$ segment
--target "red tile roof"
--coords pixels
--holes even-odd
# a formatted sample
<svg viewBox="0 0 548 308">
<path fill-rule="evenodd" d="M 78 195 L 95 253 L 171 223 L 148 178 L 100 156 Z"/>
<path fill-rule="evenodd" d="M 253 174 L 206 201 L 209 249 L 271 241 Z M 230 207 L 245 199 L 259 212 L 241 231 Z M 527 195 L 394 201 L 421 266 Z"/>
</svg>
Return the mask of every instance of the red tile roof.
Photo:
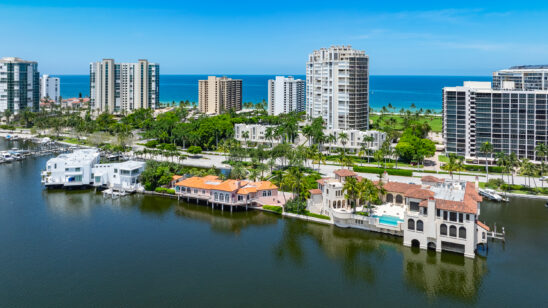
<svg viewBox="0 0 548 308">
<path fill-rule="evenodd" d="M 313 189 L 309 190 L 310 194 L 314 195 L 317 194 L 322 194 L 322 191 L 319 189 Z"/>
<path fill-rule="evenodd" d="M 339 169 L 334 171 L 334 174 L 338 175 L 340 177 L 356 176 L 357 175 L 354 171 L 347 169 Z"/>
<path fill-rule="evenodd" d="M 404 194 L 409 190 L 412 189 L 419 189 L 422 187 L 419 185 L 415 184 L 411 184 L 396 182 L 385 182 L 383 186 L 386 191 L 390 192 L 394 192 Z"/>
<path fill-rule="evenodd" d="M 466 184 L 464 197 L 462 201 L 457 201 L 436 199 L 436 208 L 444 210 L 465 213 L 476 214 L 478 210 L 478 202 L 482 202 L 482 197 L 476 192 L 475 184 L 471 182 L 467 182 Z"/>
<path fill-rule="evenodd" d="M 432 176 L 424 176 L 421 178 L 421 182 L 440 183 L 446 182 L 444 181 L 446 180 L 442 179 Z"/>
<path fill-rule="evenodd" d="M 486 231 L 490 231 L 490 228 L 486 225 L 480 221 L 476 221 L 477 225 L 482 228 L 486 230 Z"/>
<path fill-rule="evenodd" d="M 434 197 L 435 193 L 429 190 L 420 188 L 409 188 L 404 194 L 406 197 L 418 199 L 423 199 L 425 200 Z"/>
</svg>

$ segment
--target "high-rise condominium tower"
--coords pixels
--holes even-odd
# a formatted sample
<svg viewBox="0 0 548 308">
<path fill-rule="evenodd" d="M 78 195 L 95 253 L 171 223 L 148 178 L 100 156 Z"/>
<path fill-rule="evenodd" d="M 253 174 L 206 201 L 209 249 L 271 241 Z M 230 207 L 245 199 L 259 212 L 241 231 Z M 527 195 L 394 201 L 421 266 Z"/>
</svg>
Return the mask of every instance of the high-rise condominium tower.
<svg viewBox="0 0 548 308">
<path fill-rule="evenodd" d="M 39 100 L 40 96 L 39 87 L 39 75 L 37 62 L 27 61 L 13 57 L 0 58 L 0 113 L 8 110 L 16 114 L 25 109 L 35 111 L 39 111 Z"/>
<path fill-rule="evenodd" d="M 92 107 L 101 112 L 111 112 L 131 111 L 142 108 L 156 108 L 159 104 L 159 64 L 150 63 L 146 60 L 140 60 L 136 63 L 115 63 L 113 59 L 104 59 L 100 62 L 95 62 L 90 64 L 90 99 Z"/>
<path fill-rule="evenodd" d="M 60 103 L 59 98 L 60 100 L 60 78 L 56 77 L 52 77 L 49 75 L 43 75 L 40 79 L 40 99 L 48 98 L 56 103 Z"/>
<path fill-rule="evenodd" d="M 369 59 L 365 52 L 353 49 L 349 46 L 333 46 L 315 51 L 309 55 L 306 71 L 306 104 L 307 116 L 314 118 L 323 117 L 326 123 L 326 129 L 353 129 L 364 130 L 368 129 L 369 101 L 369 78 L 368 67 Z"/>
<path fill-rule="evenodd" d="M 276 76 L 274 80 L 268 80 L 268 114 L 273 115 L 278 115 L 282 113 L 288 113 L 294 111 L 300 112 L 305 111 L 305 82 L 300 79 L 295 79 L 292 77 Z"/>
<path fill-rule="evenodd" d="M 508 79 L 508 70 L 495 72 L 492 87 L 490 82 L 465 82 L 463 86 L 453 87 L 444 87 L 443 92 L 443 135 L 447 153 L 454 153 L 470 158 L 493 158 L 495 153 L 502 152 L 507 154 L 514 153 L 519 157 L 539 161 L 545 157 L 539 157 L 536 148 L 539 144 L 548 144 L 548 90 L 540 88 L 539 80 L 535 78 L 525 78 L 518 76 L 524 72 L 511 72 L 516 74 L 512 80 Z M 482 153 L 482 145 L 487 142 L 491 143 L 494 150 L 490 153 Z"/>
<path fill-rule="evenodd" d="M 234 79 L 223 77 L 209 76 L 207 80 L 199 80 L 199 111 L 206 114 L 219 114 L 231 109 L 237 111 L 242 109 L 242 79 Z"/>
<path fill-rule="evenodd" d="M 526 65 L 522 66 L 515 66 L 508 69 L 497 71 L 493 73 L 493 89 L 504 89 L 527 90 L 548 90 L 548 65 Z"/>
</svg>

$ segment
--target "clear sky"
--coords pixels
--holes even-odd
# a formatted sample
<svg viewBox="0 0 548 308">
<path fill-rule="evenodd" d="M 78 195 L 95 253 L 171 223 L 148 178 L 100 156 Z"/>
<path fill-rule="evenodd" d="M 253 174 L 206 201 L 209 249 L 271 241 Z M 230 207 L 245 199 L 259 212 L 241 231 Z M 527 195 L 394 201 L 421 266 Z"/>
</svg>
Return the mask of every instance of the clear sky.
<svg viewBox="0 0 548 308">
<path fill-rule="evenodd" d="M 128 62 L 143 58 L 160 63 L 163 74 L 304 74 L 307 56 L 312 50 L 333 45 L 349 44 L 356 48 L 365 50 L 370 57 L 370 75 L 490 75 L 493 70 L 524 64 L 548 64 L 548 1 L 400 1 L 396 0 L 292 1 L 283 0 L 273 1 L 184 1 L 146 0 L 46 1 L 0 0 L 0 56 L 15 56 L 38 61 L 41 73 L 60 74 L 87 74 L 89 62 L 107 58 Z"/>
</svg>

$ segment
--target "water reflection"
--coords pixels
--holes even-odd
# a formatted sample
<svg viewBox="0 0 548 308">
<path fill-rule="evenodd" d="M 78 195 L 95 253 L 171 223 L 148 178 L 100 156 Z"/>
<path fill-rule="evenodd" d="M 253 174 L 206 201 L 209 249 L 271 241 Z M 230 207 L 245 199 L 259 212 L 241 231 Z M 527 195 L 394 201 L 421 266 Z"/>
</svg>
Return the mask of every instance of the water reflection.
<svg viewBox="0 0 548 308">
<path fill-rule="evenodd" d="M 408 284 L 424 292 L 431 298 L 435 298 L 441 296 L 445 296 L 459 299 L 468 302 L 476 302 L 478 293 L 483 277 L 487 272 L 487 264 L 484 258 L 479 256 L 474 259 L 470 259 L 463 256 L 451 253 L 437 253 L 433 251 L 427 251 L 415 247 L 402 249 L 404 277 Z"/>
<path fill-rule="evenodd" d="M 44 190 L 42 192 L 42 196 L 49 210 L 56 214 L 59 214 L 65 216 L 83 216 L 85 217 L 90 216 L 91 209 L 93 204 L 98 204 L 97 195 L 90 190 L 74 190 L 70 191 L 60 190 Z"/>
<path fill-rule="evenodd" d="M 412 248 L 404 247 L 400 238 L 375 233 L 352 230 L 297 221 L 292 221 L 285 224 L 282 238 L 274 251 L 278 259 L 283 260 L 288 259 L 301 266 L 308 262 L 306 253 L 312 251 L 306 247 L 307 240 L 313 240 L 329 258 L 339 262 L 346 279 L 356 282 L 362 282 L 372 285 L 379 282 L 386 275 L 394 275 L 399 269 L 393 262 L 393 258 L 387 258 L 389 254 L 400 258 L 403 264 L 402 269 L 406 284 L 422 291 L 433 300 L 442 297 L 458 299 L 465 302 L 475 302 L 477 298 L 483 277 L 487 271 L 486 261 L 482 256 L 472 260 L 456 254 L 446 253 L 439 253 Z M 386 268 L 391 268 L 392 272 L 386 272 Z"/>
<path fill-rule="evenodd" d="M 273 225 L 279 223 L 279 218 L 273 214 L 253 210 L 245 211 L 240 211 L 231 213 L 228 211 L 221 211 L 217 209 L 212 209 L 206 206 L 190 204 L 185 202 L 180 202 L 175 208 L 175 214 L 182 217 L 209 223 L 214 232 L 240 234 L 242 230 L 252 226 Z"/>
</svg>

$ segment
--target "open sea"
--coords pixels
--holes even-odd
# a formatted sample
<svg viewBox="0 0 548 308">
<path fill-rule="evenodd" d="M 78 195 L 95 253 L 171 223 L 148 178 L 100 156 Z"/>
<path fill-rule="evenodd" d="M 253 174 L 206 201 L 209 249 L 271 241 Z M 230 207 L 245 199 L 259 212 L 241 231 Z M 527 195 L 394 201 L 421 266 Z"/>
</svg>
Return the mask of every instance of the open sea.
<svg viewBox="0 0 548 308">
<path fill-rule="evenodd" d="M 370 104 L 372 108 L 378 109 L 390 103 L 397 109 L 408 108 L 413 102 L 418 108 L 440 110 L 442 106 L 442 88 L 448 86 L 455 86 L 462 85 L 463 81 L 491 81 L 491 76 L 401 76 L 371 75 L 370 80 Z M 198 102 L 198 80 L 207 79 L 207 75 L 160 75 L 160 102 L 165 103 L 176 102 L 188 100 L 192 102 Z M 229 77 L 243 80 L 243 87 L 242 92 L 244 102 L 259 102 L 267 99 L 268 80 L 273 79 L 276 75 L 226 75 Z M 60 75 L 61 81 L 61 94 L 62 98 L 77 97 L 80 93 L 84 96 L 89 96 L 89 75 Z M 294 75 L 295 78 L 305 79 L 305 75 Z"/>
</svg>

